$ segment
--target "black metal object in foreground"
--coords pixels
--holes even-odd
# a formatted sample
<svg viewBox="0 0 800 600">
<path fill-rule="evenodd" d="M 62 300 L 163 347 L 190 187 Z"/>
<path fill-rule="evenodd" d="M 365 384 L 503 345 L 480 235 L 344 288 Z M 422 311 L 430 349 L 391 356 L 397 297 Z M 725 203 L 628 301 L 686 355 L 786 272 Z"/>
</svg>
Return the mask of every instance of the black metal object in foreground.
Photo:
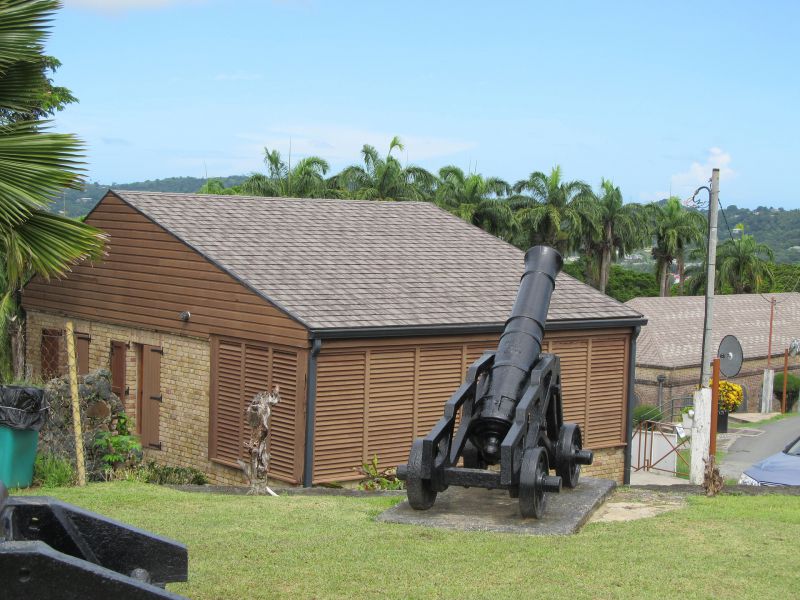
<svg viewBox="0 0 800 600">
<path fill-rule="evenodd" d="M 187 581 L 188 555 L 186 547 L 179 543 L 112 520 L 51 498 L 41 497 L 10 497 L 0 481 L 0 589 L 4 598 L 45 598 L 55 600 L 101 599 L 130 600 L 165 599 L 179 600 L 184 597 L 165 591 L 163 587 L 167 582 Z"/>
<path fill-rule="evenodd" d="M 580 427 L 563 422 L 559 357 L 552 354 L 541 354 L 541 346 L 550 299 L 563 261 L 560 254 L 548 246 L 535 246 L 525 254 L 525 269 L 515 303 L 500 340 L 497 351 L 486 353 L 469 368 L 466 381 L 445 405 L 445 414 L 429 434 L 413 443 L 407 465 L 398 466 L 398 477 L 406 481 L 409 503 L 414 509 L 425 510 L 434 504 L 437 493 L 452 485 L 507 489 L 512 497 L 518 497 L 522 516 L 540 518 L 543 512 L 546 492 L 559 492 L 562 485 L 577 486 L 581 465 L 592 463 L 593 453 L 583 450 Z M 486 467 L 500 463 L 500 470 L 491 470 Z M 550 468 L 555 468 L 556 476 L 550 475 Z M 460 411 L 460 424 L 455 429 Z"/>
</svg>

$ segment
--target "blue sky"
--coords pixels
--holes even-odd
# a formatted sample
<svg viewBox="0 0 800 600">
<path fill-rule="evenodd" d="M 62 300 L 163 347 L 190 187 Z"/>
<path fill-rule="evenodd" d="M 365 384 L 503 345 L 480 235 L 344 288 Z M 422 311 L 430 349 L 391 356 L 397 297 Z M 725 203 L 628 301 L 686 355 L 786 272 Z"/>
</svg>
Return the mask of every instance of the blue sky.
<svg viewBox="0 0 800 600">
<path fill-rule="evenodd" d="M 88 177 L 107 184 L 182 175 L 220 176 L 261 170 L 264 145 L 288 154 L 290 138 L 293 158 L 314 154 L 329 160 L 334 171 L 357 161 L 362 144 L 371 143 L 383 151 L 395 133 L 407 145 L 403 160 L 435 170 L 447 163 L 513 181 L 560 163 L 566 177 L 598 184 L 602 176 L 614 180 L 629 201 L 649 201 L 672 193 L 685 197 L 720 166 L 722 205 L 800 207 L 793 173 L 800 162 L 800 77 L 798 73 L 800 3 L 708 2 L 548 2 L 326 2 L 322 0 L 65 0 L 47 49 L 64 63 L 55 81 L 70 88 L 81 101 L 58 115 L 57 129 L 79 134 L 88 144 Z"/>
</svg>

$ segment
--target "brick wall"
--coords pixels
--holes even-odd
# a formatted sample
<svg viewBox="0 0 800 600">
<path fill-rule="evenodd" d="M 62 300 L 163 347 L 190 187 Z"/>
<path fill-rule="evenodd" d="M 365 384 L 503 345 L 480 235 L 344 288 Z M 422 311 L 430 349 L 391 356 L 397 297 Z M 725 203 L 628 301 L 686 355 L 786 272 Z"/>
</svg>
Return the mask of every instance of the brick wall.
<svg viewBox="0 0 800 600">
<path fill-rule="evenodd" d="M 589 466 L 583 466 L 581 471 L 582 475 L 593 477 L 599 477 L 614 480 L 619 484 L 623 484 L 624 472 L 624 446 L 617 448 L 607 448 L 595 450 L 593 464 Z"/>
<path fill-rule="evenodd" d="M 657 404 L 658 393 L 657 376 L 661 374 L 666 376 L 663 394 L 664 400 L 692 395 L 699 381 L 700 375 L 700 367 L 695 367 L 669 370 L 637 366 L 635 390 L 640 404 Z M 758 412 L 760 408 L 760 401 L 763 373 L 768 361 L 764 358 L 744 361 L 739 375 L 728 379 L 743 386 L 745 397 L 745 401 L 739 411 L 744 412 Z M 776 373 L 783 371 L 783 356 L 772 358 L 771 367 Z M 800 364 L 796 364 L 799 360 L 789 357 L 789 372 L 796 375 L 800 374 Z M 780 411 L 780 401 L 773 399 L 773 411 Z"/>
<path fill-rule="evenodd" d="M 208 460 L 208 446 L 210 345 L 208 340 L 74 319 L 75 331 L 91 335 L 89 347 L 89 369 L 110 368 L 110 350 L 112 341 L 131 343 L 126 358 L 126 383 L 130 391 L 124 401 L 126 412 L 135 423 L 139 360 L 138 344 L 161 346 L 164 352 L 161 361 L 161 390 L 163 402 L 160 407 L 159 432 L 163 450 L 145 449 L 145 458 L 169 465 L 194 467 L 206 473 L 213 484 L 242 485 L 244 481 L 240 471 L 219 465 Z M 27 363 L 32 377 L 37 377 L 41 366 L 40 343 L 42 329 L 64 329 L 66 317 L 28 310 L 27 319 Z"/>
</svg>

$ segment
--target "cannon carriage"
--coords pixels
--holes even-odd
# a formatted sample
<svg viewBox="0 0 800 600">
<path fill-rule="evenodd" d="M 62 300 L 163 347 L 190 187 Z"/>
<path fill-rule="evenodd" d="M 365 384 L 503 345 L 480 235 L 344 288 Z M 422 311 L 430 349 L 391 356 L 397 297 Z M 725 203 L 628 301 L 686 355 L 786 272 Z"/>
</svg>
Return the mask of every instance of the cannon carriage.
<svg viewBox="0 0 800 600">
<path fill-rule="evenodd" d="M 524 517 L 542 518 L 547 494 L 577 486 L 581 467 L 592 463 L 593 453 L 583 449 L 579 425 L 563 422 L 560 363 L 558 356 L 541 352 L 546 318 L 556 277 L 562 266 L 561 254 L 548 246 L 535 246 L 525 254 L 525 267 L 517 297 L 496 351 L 485 353 L 469 368 L 466 379 L 445 405 L 444 415 L 429 433 L 412 444 L 407 464 L 398 466 L 398 478 L 405 480 L 409 503 L 414 509 L 425 510 L 434 505 L 437 494 L 452 485 L 507 490 L 511 497 L 519 499 L 520 514 Z"/>
</svg>

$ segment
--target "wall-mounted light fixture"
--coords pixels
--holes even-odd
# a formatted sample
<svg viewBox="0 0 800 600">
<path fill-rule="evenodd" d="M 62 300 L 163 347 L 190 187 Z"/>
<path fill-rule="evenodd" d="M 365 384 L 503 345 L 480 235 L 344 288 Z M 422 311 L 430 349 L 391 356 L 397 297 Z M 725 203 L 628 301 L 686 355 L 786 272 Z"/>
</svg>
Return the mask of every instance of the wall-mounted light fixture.
<svg viewBox="0 0 800 600">
<path fill-rule="evenodd" d="M 180 320 L 184 322 L 188 322 L 190 320 L 191 314 L 189 311 L 182 311 L 179 315 Z"/>
</svg>

